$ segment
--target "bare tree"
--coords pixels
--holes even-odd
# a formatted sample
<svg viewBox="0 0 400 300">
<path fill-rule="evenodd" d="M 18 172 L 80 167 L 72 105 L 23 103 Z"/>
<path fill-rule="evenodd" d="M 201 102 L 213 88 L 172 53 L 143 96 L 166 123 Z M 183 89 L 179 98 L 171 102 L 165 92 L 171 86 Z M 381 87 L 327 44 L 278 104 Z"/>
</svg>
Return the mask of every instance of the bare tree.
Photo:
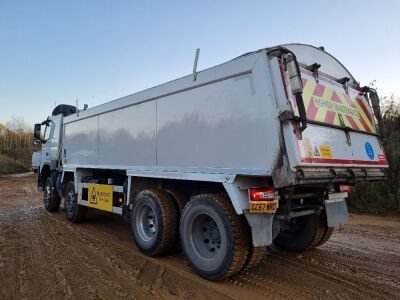
<svg viewBox="0 0 400 300">
<path fill-rule="evenodd" d="M 7 124 L 5 124 L 7 128 L 8 129 L 16 133 L 26 133 L 31 131 L 30 127 L 24 119 L 24 117 L 20 116 L 15 116 L 13 115 L 11 119 L 12 120 L 5 123 Z"/>
</svg>

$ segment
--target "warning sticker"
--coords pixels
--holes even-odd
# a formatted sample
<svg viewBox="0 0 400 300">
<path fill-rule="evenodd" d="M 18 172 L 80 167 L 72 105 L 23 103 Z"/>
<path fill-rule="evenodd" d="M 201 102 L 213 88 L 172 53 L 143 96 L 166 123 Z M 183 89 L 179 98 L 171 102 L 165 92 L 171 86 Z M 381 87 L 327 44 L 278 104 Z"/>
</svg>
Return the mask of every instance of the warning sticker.
<svg viewBox="0 0 400 300">
<path fill-rule="evenodd" d="M 112 185 L 92 184 L 88 184 L 88 206 L 102 210 L 108 211 L 112 211 L 112 207 L 113 189 Z"/>
<path fill-rule="evenodd" d="M 320 153 L 316 145 L 314 148 L 314 156 L 320 156 Z"/>
<path fill-rule="evenodd" d="M 322 158 L 326 158 L 331 159 L 332 157 L 332 153 L 331 146 L 325 145 L 320 145 L 320 153 Z"/>
<path fill-rule="evenodd" d="M 303 140 L 304 149 L 306 158 L 307 157 L 312 157 L 313 155 L 313 153 L 311 143 L 309 139 L 305 138 Z"/>
</svg>

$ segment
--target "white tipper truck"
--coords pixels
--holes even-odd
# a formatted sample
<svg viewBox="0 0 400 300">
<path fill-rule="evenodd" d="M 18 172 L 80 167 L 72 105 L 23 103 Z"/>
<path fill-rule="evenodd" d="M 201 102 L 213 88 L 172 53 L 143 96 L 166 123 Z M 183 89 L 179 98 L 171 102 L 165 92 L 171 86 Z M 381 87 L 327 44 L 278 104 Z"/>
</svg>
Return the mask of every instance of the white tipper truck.
<svg viewBox="0 0 400 300">
<path fill-rule="evenodd" d="M 375 90 L 360 85 L 346 68 L 324 49 L 302 44 L 285 44 L 248 53 L 222 64 L 89 109 L 81 110 L 69 105 L 59 105 L 44 122 L 35 125 L 34 135 L 36 143 L 42 143 L 41 162 L 38 174 L 38 187 L 44 194 L 44 207 L 51 212 L 58 210 L 63 196 L 65 217 L 74 224 L 83 221 L 88 209 L 97 209 L 120 215 L 130 220 L 134 239 L 139 249 L 149 256 L 161 255 L 177 249 L 178 242 L 191 266 L 199 275 L 210 280 L 221 280 L 258 264 L 265 255 L 267 245 L 294 252 L 309 250 L 321 245 L 329 239 L 335 226 L 348 223 L 347 194 L 356 182 L 383 180 L 388 165 L 381 142 L 379 100 Z"/>
</svg>

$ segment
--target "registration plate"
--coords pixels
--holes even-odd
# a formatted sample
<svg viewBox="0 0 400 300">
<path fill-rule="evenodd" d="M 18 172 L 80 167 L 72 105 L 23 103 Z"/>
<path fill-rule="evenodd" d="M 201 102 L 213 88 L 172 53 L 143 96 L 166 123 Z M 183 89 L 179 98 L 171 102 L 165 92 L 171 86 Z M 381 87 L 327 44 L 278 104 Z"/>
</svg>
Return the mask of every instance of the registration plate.
<svg viewBox="0 0 400 300">
<path fill-rule="evenodd" d="M 275 213 L 278 208 L 278 201 L 276 200 L 272 201 L 250 201 L 249 205 L 249 209 L 250 213 Z"/>
</svg>

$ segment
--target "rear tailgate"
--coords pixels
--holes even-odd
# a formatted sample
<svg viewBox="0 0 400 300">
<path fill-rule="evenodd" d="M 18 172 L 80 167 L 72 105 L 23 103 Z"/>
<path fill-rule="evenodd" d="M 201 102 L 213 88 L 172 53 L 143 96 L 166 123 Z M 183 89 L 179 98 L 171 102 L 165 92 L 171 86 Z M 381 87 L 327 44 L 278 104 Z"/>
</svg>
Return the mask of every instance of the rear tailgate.
<svg viewBox="0 0 400 300">
<path fill-rule="evenodd" d="M 295 151 L 289 151 L 289 158 L 291 167 L 315 167 L 319 166 L 330 167 L 360 167 L 364 168 L 381 167 L 387 167 L 387 161 L 382 147 L 379 141 L 372 111 L 362 94 L 356 90 L 348 87 L 347 92 L 343 85 L 320 73 L 317 80 L 309 70 L 301 68 L 303 87 L 303 100 L 305 105 L 308 124 L 300 140 L 296 134 L 295 123 L 292 123 L 293 129 L 290 134 L 285 133 L 285 139 L 287 144 L 295 145 Z M 295 99 L 289 96 L 289 100 L 296 115 L 298 115 Z M 290 86 L 283 71 L 284 83 L 288 91 L 287 95 L 290 95 Z"/>
</svg>

